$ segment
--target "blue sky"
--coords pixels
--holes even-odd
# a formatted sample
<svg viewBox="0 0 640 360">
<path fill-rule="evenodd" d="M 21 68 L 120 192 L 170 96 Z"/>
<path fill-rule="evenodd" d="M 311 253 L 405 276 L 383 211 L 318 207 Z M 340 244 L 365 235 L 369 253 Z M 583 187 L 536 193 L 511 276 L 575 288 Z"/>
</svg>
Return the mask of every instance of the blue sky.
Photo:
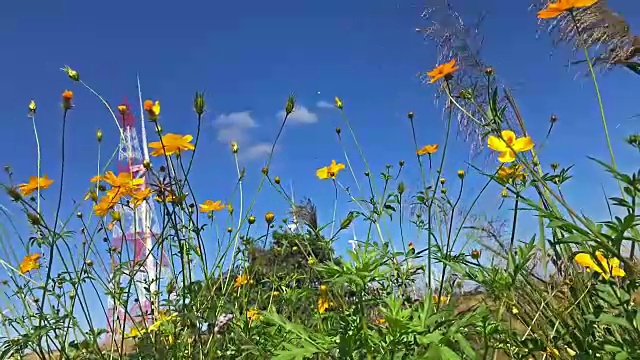
<svg viewBox="0 0 640 360">
<path fill-rule="evenodd" d="M 419 143 L 441 143 L 445 132 L 440 109 L 433 101 L 434 87 L 422 84 L 416 75 L 435 66 L 436 51 L 413 29 L 427 25 L 421 18 L 423 2 L 370 0 L 307 2 L 289 0 L 226 2 L 111 1 L 106 5 L 83 1 L 41 1 L 6 3 L 0 16 L 0 40 L 4 56 L 0 58 L 4 86 L 0 87 L 0 110 L 4 136 L 0 164 L 11 164 L 17 182 L 35 174 L 36 149 L 30 119 L 26 118 L 28 101 L 33 98 L 38 102 L 38 125 L 43 157 L 43 171 L 58 181 L 61 135 L 60 93 L 67 87 L 76 93 L 75 106 L 68 119 L 66 156 L 67 160 L 63 213 L 72 211 L 69 201 L 81 199 L 96 168 L 97 145 L 94 131 L 104 129 L 104 154 L 117 146 L 117 133 L 109 114 L 93 96 L 58 70 L 66 63 L 80 72 L 81 78 L 116 106 L 125 96 L 134 104 L 137 100 L 135 76 L 140 73 L 144 97 L 162 100 L 161 123 L 166 132 L 195 133 L 197 124 L 191 101 L 195 90 L 206 90 L 208 110 L 204 117 L 193 182 L 199 202 L 208 198 L 227 200 L 236 178 L 228 143 L 230 134 L 239 137 L 243 164 L 247 169 L 247 195 L 252 198 L 264 159 L 264 144 L 271 144 L 278 130 L 280 112 L 289 93 L 295 93 L 299 105 L 298 116 L 286 127 L 270 172 L 281 177 L 285 186 L 292 182 L 298 199 L 306 195 L 317 203 L 322 222 L 331 219 L 333 192 L 332 183 L 315 180 L 315 169 L 343 156 L 333 129 L 342 127 L 345 140 L 351 140 L 337 111 L 317 106 L 322 101 L 331 103 L 334 96 L 340 96 L 374 173 L 404 158 L 408 166 L 405 181 L 414 189 L 418 180 L 407 111 L 415 111 Z M 600 218 L 606 214 L 600 188 L 616 189 L 599 168 L 586 155 L 608 159 L 593 87 L 588 78 L 575 79 L 575 71 L 566 69 L 567 55 L 563 50 L 551 58 L 551 42 L 544 32 L 538 39 L 536 16 L 521 3 L 504 1 L 486 4 L 484 58 L 513 89 L 534 140 L 544 138 L 552 112 L 560 117 L 549 143 L 540 155 L 544 163 L 577 164 L 566 195 L 579 208 Z M 621 69 L 599 77 L 619 168 L 635 171 L 638 157 L 620 140 L 638 129 L 637 93 L 626 89 L 638 88 L 640 77 Z M 268 209 L 283 217 L 288 204 L 269 188 L 260 197 L 254 213 L 260 218 Z M 444 176 L 454 182 L 456 170 L 468 160 L 468 144 L 454 140 Z M 626 16 L 633 30 L 640 28 L 639 4 L 613 0 L 610 4 Z M 483 199 L 480 209 L 491 210 L 500 203 L 498 187 Z M 481 8 L 461 2 L 456 9 L 473 21 Z M 42 208 L 52 216 L 57 190 L 53 185 Z M 484 179 L 471 173 L 466 180 L 472 194 L 482 186 Z M 359 172 L 365 171 L 354 148 L 350 145 L 350 157 Z M 343 216 L 351 207 L 342 205 L 338 211 Z M 353 185 L 347 172 L 343 182 Z M 6 198 L 0 204 L 14 208 Z"/>
</svg>

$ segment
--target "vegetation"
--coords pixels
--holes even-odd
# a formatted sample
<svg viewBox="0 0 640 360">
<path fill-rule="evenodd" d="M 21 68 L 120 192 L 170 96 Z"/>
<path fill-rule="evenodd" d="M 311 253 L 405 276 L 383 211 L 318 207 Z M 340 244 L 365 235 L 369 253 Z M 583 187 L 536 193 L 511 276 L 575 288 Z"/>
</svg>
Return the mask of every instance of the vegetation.
<svg viewBox="0 0 640 360">
<path fill-rule="evenodd" d="M 90 213 L 75 211 L 65 218 L 59 210 L 69 166 L 62 161 L 62 179 L 49 179 L 38 160 L 38 173 L 26 180 L 6 168 L 8 180 L 3 186 L 20 221 L 28 221 L 31 233 L 18 250 L 15 242 L 2 241 L 5 304 L 1 358 L 46 357 L 53 355 L 66 359 L 506 359 L 640 359 L 640 310 L 635 304 L 640 277 L 634 261 L 639 232 L 640 172 L 622 173 L 617 167 L 594 67 L 602 65 L 640 69 L 635 60 L 635 37 L 628 35 L 626 46 L 620 35 L 608 44 L 616 50 L 584 60 L 593 80 L 602 117 L 603 141 L 609 145 L 609 157 L 593 160 L 619 185 L 608 198 L 610 218 L 593 219 L 573 208 L 562 195 L 572 168 L 546 162 L 536 151 L 547 139 L 532 139 L 510 89 L 499 81 L 495 70 L 469 58 L 475 54 L 463 42 L 449 48 L 442 62 L 425 76 L 443 100 L 446 130 L 443 143 L 427 142 L 417 135 L 417 114 L 407 113 L 416 160 L 379 169 L 371 168 L 348 119 L 348 99 L 335 98 L 335 107 L 342 115 L 346 130 L 335 129 L 341 145 L 351 140 L 360 152 L 340 160 L 328 159 L 312 181 L 325 181 L 331 199 L 345 193 L 352 209 L 343 219 L 336 216 L 327 224 L 319 223 L 316 207 L 311 200 L 295 203 L 270 169 L 273 152 L 296 105 L 294 97 L 286 99 L 283 121 L 262 171 L 241 169 L 237 159 L 243 144 L 229 144 L 236 163 L 236 186 L 228 202 L 197 199 L 191 187 L 193 154 L 197 151 L 202 115 L 206 111 L 205 94 L 196 92 L 193 103 L 197 126 L 196 137 L 163 131 L 160 102 L 144 100 L 144 114 L 155 128 L 150 161 L 143 161 L 149 187 L 127 172 L 110 172 L 115 157 L 99 164 L 100 174 L 90 181 L 84 201 L 92 204 Z M 593 16 L 612 16 L 603 0 L 558 0 L 538 12 L 539 19 L 558 22 L 554 29 L 564 29 L 562 41 L 571 42 L 587 54 L 597 43 L 582 38 L 599 30 Z M 141 271 L 149 258 L 127 243 L 117 247 L 113 234 L 127 232 L 129 209 L 134 215 L 153 202 L 160 215 L 152 255 L 165 261 L 160 282 L 133 279 L 132 272 Z M 444 178 L 449 140 L 457 127 L 490 151 L 492 164 L 488 170 L 471 165 L 471 171 L 457 170 L 457 178 Z M 492 184 L 499 184 L 504 202 L 513 206 L 506 233 L 495 229 L 491 219 L 477 219 L 474 209 Z M 290 205 L 291 213 L 253 215 L 254 201 L 245 197 L 244 178 L 258 174 L 261 179 L 258 191 L 274 190 Z M 117 126 L 130 110 L 125 104 L 113 109 L 70 68 L 63 69 L 74 86 L 91 91 L 109 109 Z M 364 224 L 368 234 L 349 249 L 334 249 L 336 238 L 349 236 L 356 223 Z M 524 211 L 535 213 L 539 228 L 526 239 L 516 235 Z M 146 317 L 129 310 L 138 303 L 139 282 L 154 298 Z M 116 316 L 107 325 L 101 320 L 107 315 L 106 295 L 127 312 L 122 323 Z M 73 117 L 74 93 L 67 89 L 62 95 L 62 124 Z M 403 170 L 411 165 L 422 175 L 414 193 L 403 181 Z M 470 196 L 465 185 L 471 175 L 483 178 L 485 186 Z M 40 210 L 43 194 L 58 207 L 52 215 Z M 17 229 L 9 209 L 3 209 L 6 229 Z M 640 136 L 632 134 L 625 141 L 640 152 Z M 29 114 L 36 130 L 37 104 L 29 103 Z M 406 239 L 410 227 L 417 229 L 423 238 Z M 391 227 L 398 229 L 399 239 L 385 235 Z M 61 189 L 56 195 L 49 188 L 57 181 Z M 71 231 L 72 220 L 80 224 L 80 232 Z M 364 164 L 364 172 L 352 167 L 356 163 Z M 558 118 L 551 117 L 549 133 Z M 353 178 L 354 188 L 343 185 Z"/>
</svg>

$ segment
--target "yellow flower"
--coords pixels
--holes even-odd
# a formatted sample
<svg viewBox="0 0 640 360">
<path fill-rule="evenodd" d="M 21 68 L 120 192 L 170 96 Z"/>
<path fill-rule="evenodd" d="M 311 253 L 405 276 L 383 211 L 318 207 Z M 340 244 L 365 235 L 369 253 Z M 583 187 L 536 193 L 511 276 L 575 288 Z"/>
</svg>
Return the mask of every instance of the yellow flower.
<svg viewBox="0 0 640 360">
<path fill-rule="evenodd" d="M 258 309 L 254 308 L 253 308 L 248 311 L 247 312 L 247 317 L 249 320 L 256 321 L 260 318 L 260 312 Z"/>
<path fill-rule="evenodd" d="M 500 152 L 498 159 L 501 162 L 506 163 L 513 162 L 516 158 L 515 153 L 531 150 L 534 146 L 534 144 L 530 137 L 525 137 L 517 138 L 514 132 L 510 130 L 505 130 L 501 132 L 502 138 L 494 136 L 489 136 L 488 141 L 488 147 L 493 150 Z"/>
<path fill-rule="evenodd" d="M 620 260 L 613 258 L 608 259 L 603 255 L 601 251 L 596 251 L 596 256 L 598 260 L 599 264 L 595 262 L 591 255 L 588 253 L 583 252 L 575 255 L 574 260 L 577 264 L 587 268 L 587 270 L 592 270 L 598 273 L 607 280 L 612 276 L 617 277 L 624 277 L 626 274 L 624 270 L 620 266 Z"/>
<path fill-rule="evenodd" d="M 149 117 L 152 121 L 156 121 L 157 120 L 160 113 L 160 102 L 156 100 L 154 104 L 154 102 L 150 100 L 146 100 L 143 106 L 145 111 L 147 111 Z"/>
<path fill-rule="evenodd" d="M 330 178 L 335 179 L 339 171 L 345 169 L 345 165 L 341 163 L 336 163 L 336 161 L 332 160 L 331 164 L 328 166 L 321 168 L 319 168 L 316 172 L 316 176 L 320 179 L 328 179 Z"/>
<path fill-rule="evenodd" d="M 237 288 L 238 288 L 249 283 L 250 279 L 248 275 L 247 274 L 243 274 L 236 277 L 234 287 Z"/>
<path fill-rule="evenodd" d="M 319 313 L 324 313 L 329 308 L 330 304 L 329 300 L 327 296 L 321 295 L 318 300 L 317 308 Z"/>
<path fill-rule="evenodd" d="M 37 253 L 32 253 L 34 254 L 29 254 L 25 256 L 19 266 L 19 270 L 21 274 L 25 274 L 31 271 L 36 270 L 40 268 L 40 262 L 41 254 Z"/>
<path fill-rule="evenodd" d="M 42 189 L 46 189 L 55 181 L 48 178 L 48 175 L 44 175 L 43 177 L 31 176 L 28 183 L 24 183 L 19 185 L 18 187 L 23 196 L 28 196 L 39 188 Z"/>
<path fill-rule="evenodd" d="M 440 297 L 437 295 L 433 295 L 432 298 L 433 302 L 437 304 L 439 303 L 441 305 L 445 305 L 449 302 L 450 298 L 449 296 L 444 295 Z"/>
<path fill-rule="evenodd" d="M 144 188 L 146 189 L 138 190 L 134 191 L 131 195 L 132 199 L 131 200 L 131 204 L 133 208 L 136 208 L 146 200 L 151 194 L 151 189 L 149 188 Z"/>
<path fill-rule="evenodd" d="M 37 108 L 36 102 L 33 100 L 31 100 L 28 107 L 29 109 L 28 117 L 33 117 L 36 112 Z"/>
<path fill-rule="evenodd" d="M 195 149 L 194 145 L 190 143 L 193 139 L 193 135 L 181 135 L 170 133 L 162 136 L 162 141 L 152 142 L 148 144 L 150 148 L 154 149 L 151 154 L 153 156 L 160 156 L 165 155 L 169 156 L 175 153 L 179 154 L 183 151 Z"/>
<path fill-rule="evenodd" d="M 434 153 L 438 150 L 438 144 L 429 144 L 431 145 L 426 145 L 416 151 L 417 155 L 423 156 L 424 155 L 430 155 Z"/>
<path fill-rule="evenodd" d="M 508 197 L 509 194 L 507 189 L 505 188 L 502 189 L 500 194 L 502 198 L 504 198 Z"/>
<path fill-rule="evenodd" d="M 127 106 L 123 104 L 122 104 L 118 106 L 118 110 L 120 114 L 124 116 L 126 114 L 127 110 Z"/>
<path fill-rule="evenodd" d="M 509 166 L 500 166 L 497 173 L 497 177 L 503 181 L 518 180 L 523 180 L 527 177 L 525 172 L 524 174 L 522 165 L 518 164 L 514 164 Z"/>
<path fill-rule="evenodd" d="M 138 327 L 134 325 L 130 330 L 130 331 L 127 337 L 131 337 L 133 338 L 138 337 L 146 333 L 146 329 L 142 328 L 138 328 Z"/>
<path fill-rule="evenodd" d="M 273 212 L 270 211 L 265 214 L 265 221 L 268 223 L 266 224 L 271 224 L 274 220 L 275 216 Z"/>
<path fill-rule="evenodd" d="M 336 107 L 341 110 L 343 109 L 343 103 L 340 98 L 336 96 L 334 100 L 335 107 Z"/>
<path fill-rule="evenodd" d="M 426 74 L 431 78 L 429 83 L 433 83 L 440 79 L 444 77 L 445 81 L 449 75 L 450 77 L 452 73 L 459 69 L 459 67 L 455 66 L 457 60 L 453 59 L 447 63 L 438 66 L 431 71 Z"/>
<path fill-rule="evenodd" d="M 559 0 L 554 3 L 549 3 L 546 8 L 539 11 L 537 15 L 538 19 L 545 19 L 554 18 L 560 15 L 565 12 L 570 11 L 577 8 L 588 7 L 593 5 L 599 0 Z"/>
<path fill-rule="evenodd" d="M 221 200 L 215 201 L 215 202 L 211 200 L 207 200 L 203 202 L 203 203 L 199 205 L 200 209 L 200 212 L 203 213 L 214 212 L 223 210 L 227 207 L 226 206 L 222 204 Z"/>
<path fill-rule="evenodd" d="M 378 318 L 377 320 L 376 318 L 376 322 L 378 325 L 382 325 L 386 324 L 386 319 L 382 318 Z"/>
</svg>

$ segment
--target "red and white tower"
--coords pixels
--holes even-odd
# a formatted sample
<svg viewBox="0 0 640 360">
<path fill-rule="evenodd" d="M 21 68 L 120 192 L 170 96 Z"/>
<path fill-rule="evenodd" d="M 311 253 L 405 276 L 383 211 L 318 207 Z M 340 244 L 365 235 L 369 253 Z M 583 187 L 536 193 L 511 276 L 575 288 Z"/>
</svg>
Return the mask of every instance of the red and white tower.
<svg viewBox="0 0 640 360">
<path fill-rule="evenodd" d="M 107 330 L 111 339 L 120 334 L 127 322 L 133 320 L 140 326 L 140 322 L 146 322 L 149 326 L 158 310 L 157 291 L 161 265 L 166 265 L 166 259 L 161 254 L 161 249 L 154 245 L 158 242 L 156 236 L 160 233 L 152 199 L 148 199 L 134 209 L 128 205 L 118 204 L 114 210 L 121 214 L 121 226 L 113 226 L 112 248 L 118 249 L 121 255 L 112 252 L 112 272 L 111 285 L 114 290 L 122 287 L 123 282 L 133 279 L 135 286 L 130 294 L 125 294 L 124 298 L 133 300 L 128 303 L 117 301 L 109 296 L 108 303 Z M 123 137 L 120 142 L 118 158 L 118 173 L 131 173 L 131 178 L 144 180 L 138 185 L 141 190 L 147 187 L 147 173 L 144 164 L 149 158 L 145 127 L 143 121 L 141 125 L 142 148 L 140 144 L 135 126 L 135 118 L 125 98 L 123 105 L 125 109 L 120 119 Z M 120 273 L 114 270 L 119 264 L 120 260 L 127 263 L 127 272 L 124 277 L 116 276 Z M 125 309 L 130 306 L 127 316 Z M 163 260 L 161 264 L 158 258 Z"/>
</svg>

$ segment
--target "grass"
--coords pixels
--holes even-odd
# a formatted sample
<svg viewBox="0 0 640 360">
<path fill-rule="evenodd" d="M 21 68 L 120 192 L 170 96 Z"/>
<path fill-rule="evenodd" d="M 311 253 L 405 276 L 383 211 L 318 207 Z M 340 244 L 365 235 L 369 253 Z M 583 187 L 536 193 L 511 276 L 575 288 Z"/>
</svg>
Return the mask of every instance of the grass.
<svg viewBox="0 0 640 360">
<path fill-rule="evenodd" d="M 575 210 L 563 196 L 572 169 L 548 162 L 536 152 L 546 139 L 531 139 L 516 100 L 491 68 L 475 69 L 462 60 L 443 63 L 428 74 L 432 87 L 441 93 L 447 126 L 443 143 L 430 144 L 418 135 L 414 113 L 407 114 L 416 160 L 378 169 L 369 162 L 350 123 L 348 99 L 334 99 L 346 127 L 335 130 L 342 147 L 351 141 L 358 153 L 344 153 L 344 160 L 327 159 L 313 181 L 324 181 L 334 202 L 332 222 L 321 225 L 314 202 L 295 203 L 269 168 L 290 116 L 297 109 L 293 95 L 284 103 L 284 116 L 260 176 L 257 192 L 272 191 L 291 207 L 291 213 L 255 215 L 256 197 L 248 197 L 244 184 L 248 173 L 237 160 L 244 144 L 230 143 L 237 180 L 228 202 L 198 200 L 190 182 L 198 168 L 192 166 L 200 138 L 200 126 L 207 98 L 197 91 L 193 101 L 194 119 L 198 126 L 194 137 L 163 130 L 159 104 L 139 96 L 141 112 L 151 123 L 154 131 L 149 148 L 151 157 L 131 172 L 112 173 L 115 153 L 104 161 L 102 134 L 96 134 L 100 149 L 96 166 L 100 176 L 87 182 L 88 213 L 79 207 L 66 216 L 60 213 L 70 171 L 62 156 L 60 180 L 43 177 L 35 104 L 29 105 L 38 149 L 38 175 L 28 181 L 6 169 L 9 181 L 3 185 L 18 220 L 29 224 L 30 236 L 17 247 L 3 238 L 0 262 L 8 274 L 3 293 L 6 309 L 2 318 L 3 339 L 0 358 L 123 359 L 545 359 L 636 359 L 640 353 L 640 293 L 634 248 L 640 237 L 637 209 L 640 192 L 640 172 L 623 174 L 616 166 L 602 99 L 591 59 L 586 59 L 597 95 L 592 106 L 600 110 L 603 136 L 609 148 L 609 161 L 593 160 L 618 183 L 620 192 L 608 198 L 609 219 L 593 219 Z M 461 118 L 473 129 L 498 165 L 488 169 L 469 164 L 470 170 L 457 172 L 457 178 L 442 179 L 445 170 L 462 164 L 448 164 L 449 140 Z M 159 226 L 145 251 L 137 251 L 132 240 L 118 247 L 117 236 L 146 228 L 144 219 L 135 222 L 128 217 L 143 214 L 153 205 L 159 215 Z M 503 229 L 480 215 L 477 204 L 496 187 L 512 209 Z M 124 140 L 127 128 L 119 125 L 132 111 L 124 105 L 113 108 L 71 68 L 62 69 L 76 88 L 89 91 L 107 107 Z M 335 240 L 350 235 L 356 225 L 369 230 L 351 249 L 336 252 Z M 525 214 L 533 212 L 538 222 L 538 230 L 522 240 L 516 236 Z M 42 213 L 41 202 L 54 180 L 59 186 L 54 214 Z M 74 92 L 64 91 L 62 123 L 73 117 Z M 163 270 L 151 270 L 159 282 L 132 277 L 165 258 Z M 421 174 L 418 186 L 404 184 L 403 172 L 411 166 Z M 337 218 L 338 194 L 350 200 L 348 215 Z M 2 227 L 24 240 L 12 217 L 6 216 Z M 467 189 L 470 176 L 480 177 L 485 185 L 474 194 Z M 114 315 L 104 324 L 111 302 L 124 311 L 122 317 Z M 559 16 L 576 23 L 580 9 L 570 9 Z M 640 152 L 640 137 L 631 133 L 625 142 Z M 134 311 L 137 305 L 150 306 L 146 317 Z M 390 229 L 398 229 L 397 237 L 390 237 Z"/>
</svg>

